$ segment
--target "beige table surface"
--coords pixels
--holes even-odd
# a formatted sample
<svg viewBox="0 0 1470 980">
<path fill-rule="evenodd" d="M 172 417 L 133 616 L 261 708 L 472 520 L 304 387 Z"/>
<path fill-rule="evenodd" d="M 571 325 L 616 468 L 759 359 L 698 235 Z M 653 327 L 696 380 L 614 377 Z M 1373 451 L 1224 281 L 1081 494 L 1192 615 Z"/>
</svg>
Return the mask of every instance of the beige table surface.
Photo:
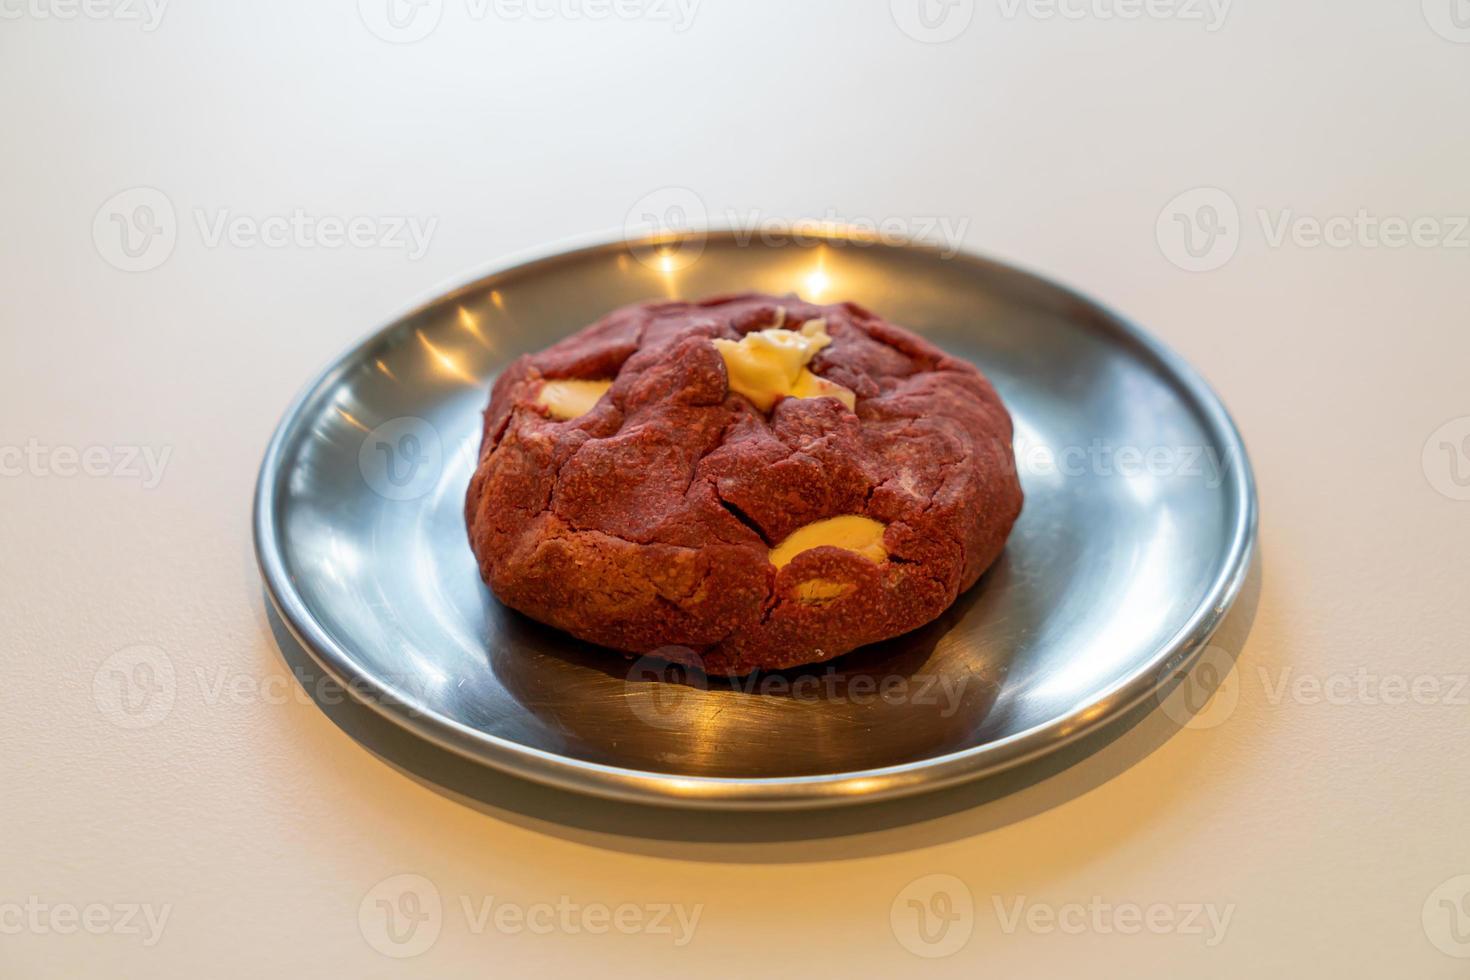
<svg viewBox="0 0 1470 980">
<path fill-rule="evenodd" d="M 1470 688 L 1466 685 L 1470 532 L 1470 184 L 1470 11 L 1464 2 L 1063 0 L 736 2 L 429 0 L 391 20 L 385 1 L 0 0 L 0 323 L 0 625 L 0 977 L 514 976 L 536 970 L 609 976 L 1470 976 Z M 344 710 L 335 722 L 298 690 L 269 624 L 250 547 L 249 503 L 260 454 L 287 401 L 328 358 L 419 296 L 500 255 L 623 224 L 648 196 L 663 207 L 669 188 L 687 188 L 709 219 L 814 217 L 959 229 L 964 245 L 1055 275 L 1138 319 L 1197 365 L 1223 395 L 1247 438 L 1260 481 L 1263 544 L 1249 609 L 1231 622 L 1238 668 L 1204 712 L 1182 729 L 1162 711 L 1070 766 L 934 800 L 820 818 L 662 817 L 535 789 L 432 758 Z M 395 217 L 426 235 L 423 249 L 394 232 Z M 357 216 L 357 245 L 328 242 Z"/>
</svg>

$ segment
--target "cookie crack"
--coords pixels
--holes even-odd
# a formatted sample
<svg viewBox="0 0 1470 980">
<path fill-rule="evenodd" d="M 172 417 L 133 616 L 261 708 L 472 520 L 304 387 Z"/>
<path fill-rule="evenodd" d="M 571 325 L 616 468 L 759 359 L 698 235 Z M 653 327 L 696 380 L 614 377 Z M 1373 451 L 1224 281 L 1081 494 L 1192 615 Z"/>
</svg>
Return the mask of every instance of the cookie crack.
<svg viewBox="0 0 1470 980">
<path fill-rule="evenodd" d="M 717 486 L 711 483 L 715 493 L 716 499 L 720 506 L 742 524 L 755 533 L 768 548 L 772 547 L 772 543 L 758 523 L 741 509 L 738 505 L 725 499 L 720 493 Z"/>
</svg>

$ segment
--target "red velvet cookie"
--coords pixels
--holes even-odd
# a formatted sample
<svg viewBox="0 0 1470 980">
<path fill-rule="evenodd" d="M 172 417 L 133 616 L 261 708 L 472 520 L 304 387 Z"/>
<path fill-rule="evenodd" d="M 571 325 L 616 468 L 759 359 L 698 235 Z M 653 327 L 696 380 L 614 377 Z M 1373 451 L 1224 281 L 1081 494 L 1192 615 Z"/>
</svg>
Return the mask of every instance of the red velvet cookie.
<svg viewBox="0 0 1470 980">
<path fill-rule="evenodd" d="M 634 653 L 652 653 L 724 676 L 815 663 L 916 628 L 938 617 L 998 557 L 1021 508 L 1010 416 L 979 370 L 854 304 L 817 306 L 792 298 L 746 295 L 625 307 L 543 352 L 518 359 L 496 380 L 486 414 L 482 447 L 465 503 L 470 539 L 484 579 L 503 603 L 587 641 Z"/>
</svg>

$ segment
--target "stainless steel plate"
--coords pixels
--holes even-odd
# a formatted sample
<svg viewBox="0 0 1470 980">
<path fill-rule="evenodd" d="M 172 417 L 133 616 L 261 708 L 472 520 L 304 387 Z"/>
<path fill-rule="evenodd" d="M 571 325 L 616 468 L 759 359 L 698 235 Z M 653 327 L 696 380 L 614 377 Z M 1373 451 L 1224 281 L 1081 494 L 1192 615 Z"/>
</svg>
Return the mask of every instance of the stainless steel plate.
<svg viewBox="0 0 1470 980">
<path fill-rule="evenodd" d="M 327 672 L 391 720 L 466 757 L 546 783 L 634 801 L 726 808 L 816 806 L 907 794 L 999 770 L 1055 749 L 1154 694 L 1201 649 L 1240 588 L 1254 541 L 1256 507 L 1253 480 L 1240 438 L 1218 400 L 1185 364 L 1126 322 L 1058 285 L 980 258 L 870 242 L 853 233 L 832 230 L 819 242 L 770 246 L 725 233 L 660 242 L 606 243 L 548 254 L 486 275 L 409 313 L 348 352 L 313 382 L 288 411 L 266 453 L 257 489 L 255 524 L 258 557 L 269 593 L 287 625 Z M 1013 412 L 1026 507 L 1002 560 L 938 622 L 909 636 L 850 654 L 829 665 L 732 682 L 688 678 L 578 642 L 502 608 L 481 584 L 464 532 L 461 502 L 476 454 L 488 385 L 502 367 L 628 302 L 752 290 L 862 303 L 982 367 Z"/>
</svg>

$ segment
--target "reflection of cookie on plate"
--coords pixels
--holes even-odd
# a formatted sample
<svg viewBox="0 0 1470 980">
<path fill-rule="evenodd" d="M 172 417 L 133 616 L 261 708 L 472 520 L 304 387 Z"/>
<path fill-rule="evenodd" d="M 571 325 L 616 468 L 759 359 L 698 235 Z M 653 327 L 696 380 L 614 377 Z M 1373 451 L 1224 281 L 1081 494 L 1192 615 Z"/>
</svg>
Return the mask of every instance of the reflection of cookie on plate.
<svg viewBox="0 0 1470 980">
<path fill-rule="evenodd" d="M 471 542 L 486 581 L 505 604 L 599 645 L 695 663 L 714 675 L 821 662 L 859 646 L 907 632 L 934 619 L 998 557 L 1022 504 L 1011 448 L 1011 421 L 993 389 L 975 368 L 853 304 L 816 306 L 797 300 L 753 295 L 627 307 L 538 354 L 518 359 L 495 382 L 486 416 L 482 449 L 465 504 Z"/>
</svg>

